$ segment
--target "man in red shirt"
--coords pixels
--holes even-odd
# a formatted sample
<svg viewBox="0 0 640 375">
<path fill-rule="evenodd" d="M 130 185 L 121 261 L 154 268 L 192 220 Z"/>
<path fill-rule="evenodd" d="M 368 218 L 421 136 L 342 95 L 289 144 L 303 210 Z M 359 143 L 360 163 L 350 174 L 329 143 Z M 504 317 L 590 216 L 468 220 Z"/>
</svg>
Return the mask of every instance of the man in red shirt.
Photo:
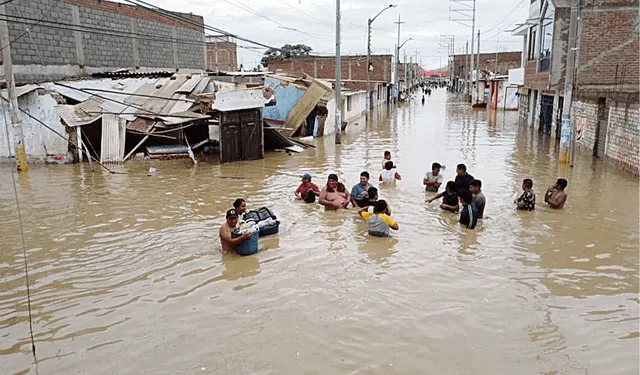
<svg viewBox="0 0 640 375">
<path fill-rule="evenodd" d="M 295 194 L 298 200 L 303 200 L 308 203 L 312 203 L 315 202 L 315 197 L 320 195 L 320 190 L 317 185 L 316 185 L 311 182 L 312 177 L 310 173 L 305 173 L 302 177 L 302 182 L 295 192 Z"/>
</svg>

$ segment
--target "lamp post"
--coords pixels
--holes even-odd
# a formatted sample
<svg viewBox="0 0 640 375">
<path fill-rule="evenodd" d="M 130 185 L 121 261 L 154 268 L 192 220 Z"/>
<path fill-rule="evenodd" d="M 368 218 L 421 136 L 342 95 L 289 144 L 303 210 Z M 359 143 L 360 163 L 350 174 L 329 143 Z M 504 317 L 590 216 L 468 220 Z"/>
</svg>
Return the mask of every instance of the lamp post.
<svg viewBox="0 0 640 375">
<path fill-rule="evenodd" d="M 399 62 L 400 56 L 400 52 L 401 48 L 409 41 L 414 39 L 412 38 L 408 38 L 398 46 L 396 53 L 397 57 L 396 62 L 397 60 L 396 67 L 396 79 L 399 83 L 399 70 L 400 60 Z M 406 77 L 406 58 L 405 61 L 405 65 L 403 69 Z M 405 86 L 406 84 L 406 78 L 405 80 Z M 399 94 L 400 91 L 398 91 L 398 96 Z M 398 86 L 398 90 L 399 90 L 399 85 Z"/>
<path fill-rule="evenodd" d="M 367 86 L 368 98 L 369 104 L 368 109 L 372 108 L 371 92 L 370 79 L 372 67 L 371 60 L 371 26 L 377 17 L 386 10 L 396 7 L 398 6 L 394 4 L 390 4 L 390 5 L 384 8 L 379 12 L 372 19 L 368 19 L 368 25 L 367 48 L 367 57 L 366 70 L 367 68 L 366 74 Z"/>
</svg>

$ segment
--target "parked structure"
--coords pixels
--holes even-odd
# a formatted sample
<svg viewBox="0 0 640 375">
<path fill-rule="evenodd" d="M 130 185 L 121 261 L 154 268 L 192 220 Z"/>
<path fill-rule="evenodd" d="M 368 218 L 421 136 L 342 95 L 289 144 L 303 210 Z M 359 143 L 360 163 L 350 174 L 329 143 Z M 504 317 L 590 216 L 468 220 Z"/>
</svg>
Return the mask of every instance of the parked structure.
<svg viewBox="0 0 640 375">
<path fill-rule="evenodd" d="M 81 77 L 97 72 L 125 69 L 133 71 L 146 71 L 167 70 L 173 72 L 203 71 L 206 66 L 203 17 L 191 14 L 173 13 L 185 21 L 143 8 L 104 0 L 20 0 L 5 2 L 6 15 L 11 43 L 11 52 L 17 84 L 37 83 L 76 77 Z"/>
<path fill-rule="evenodd" d="M 560 122 L 564 100 L 564 82 L 567 74 L 575 74 L 571 118 L 576 130 L 576 141 L 581 149 L 598 157 L 607 157 L 632 173 L 638 176 L 640 139 L 638 127 L 640 123 L 639 94 L 640 78 L 638 68 L 640 61 L 637 47 L 640 41 L 639 8 L 636 0 L 621 0 L 614 2 L 605 2 L 597 0 L 581 0 L 577 19 L 578 27 L 575 63 L 575 72 L 566 71 L 567 64 L 571 0 L 535 0 L 531 2 L 528 20 L 512 33 L 523 37 L 525 79 L 524 85 L 520 90 L 520 115 L 525 123 L 538 129 L 542 133 L 560 139 Z"/>
<path fill-rule="evenodd" d="M 223 71 L 230 72 L 238 70 L 237 53 L 237 46 L 235 38 L 225 35 L 206 35 L 206 47 L 207 63 L 206 68 L 207 70 L 216 72 Z"/>
</svg>

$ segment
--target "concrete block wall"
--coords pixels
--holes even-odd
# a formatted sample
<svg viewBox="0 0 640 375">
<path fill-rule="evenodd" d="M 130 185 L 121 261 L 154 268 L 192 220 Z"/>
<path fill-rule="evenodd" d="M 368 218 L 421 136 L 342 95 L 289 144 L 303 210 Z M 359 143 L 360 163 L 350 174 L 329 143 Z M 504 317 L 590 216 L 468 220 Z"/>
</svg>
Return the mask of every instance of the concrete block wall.
<svg viewBox="0 0 640 375">
<path fill-rule="evenodd" d="M 279 70 L 289 73 L 305 73 L 315 78 L 335 80 L 335 57 L 301 57 L 289 60 L 279 61 L 275 60 L 268 63 L 268 70 L 275 72 Z M 341 75 L 343 79 L 360 80 L 366 80 L 366 56 L 343 56 L 341 61 L 342 73 Z M 371 76 L 371 81 L 384 81 L 389 82 L 391 79 L 392 55 L 374 55 L 371 60 L 374 67 Z"/>
<path fill-rule="evenodd" d="M 35 83 L 85 75 L 95 72 L 118 69 L 169 70 L 181 69 L 205 70 L 204 28 L 181 21 L 170 19 L 149 10 L 124 4 L 101 0 L 15 0 L 5 5 L 7 15 L 46 21 L 33 26 L 23 22 L 37 22 L 20 19 L 8 21 L 9 37 L 12 41 L 11 50 L 17 84 Z M 204 18 L 188 14 L 179 14 L 183 17 L 202 24 Z M 167 39 L 159 41 L 144 38 Z M 28 27 L 29 34 L 22 35 Z M 133 37 L 137 32 L 138 38 Z"/>
</svg>

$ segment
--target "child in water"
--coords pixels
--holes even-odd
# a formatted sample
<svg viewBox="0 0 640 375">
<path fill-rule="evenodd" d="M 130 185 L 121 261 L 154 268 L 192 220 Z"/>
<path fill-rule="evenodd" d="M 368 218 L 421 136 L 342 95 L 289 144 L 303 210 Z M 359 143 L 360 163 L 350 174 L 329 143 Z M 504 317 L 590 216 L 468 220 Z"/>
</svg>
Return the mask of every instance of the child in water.
<svg viewBox="0 0 640 375">
<path fill-rule="evenodd" d="M 457 213 L 459 210 L 458 196 L 456 192 L 456 186 L 454 181 L 448 181 L 445 188 L 445 191 L 428 200 L 427 202 L 430 203 L 436 199 L 443 198 L 443 202 L 440 206 L 441 209 L 452 212 Z"/>
<path fill-rule="evenodd" d="M 372 214 L 367 211 L 367 208 L 363 208 L 359 210 L 359 214 L 367 223 L 369 227 L 369 233 L 371 236 L 382 237 L 389 237 L 390 229 L 397 230 L 399 229 L 398 224 L 391 218 L 387 203 L 383 200 L 380 200 L 374 203 L 374 213 Z"/>
<path fill-rule="evenodd" d="M 389 151 L 385 151 L 384 154 L 384 158 L 382 161 L 382 169 L 384 170 L 387 162 L 391 161 L 393 166 L 392 168 L 395 168 L 395 162 L 394 164 L 391 158 L 391 152 Z"/>
<path fill-rule="evenodd" d="M 466 189 L 460 190 L 460 200 L 463 206 L 463 210 L 461 212 L 459 222 L 465 226 L 469 229 L 473 229 L 476 227 L 478 219 L 478 213 L 477 208 L 473 202 L 473 196 L 471 192 Z"/>
<path fill-rule="evenodd" d="M 379 180 L 382 184 L 395 186 L 397 180 L 402 180 L 401 175 L 397 172 L 393 171 L 394 166 L 392 161 L 387 161 L 384 166 L 384 168 L 379 177 Z"/>
</svg>

